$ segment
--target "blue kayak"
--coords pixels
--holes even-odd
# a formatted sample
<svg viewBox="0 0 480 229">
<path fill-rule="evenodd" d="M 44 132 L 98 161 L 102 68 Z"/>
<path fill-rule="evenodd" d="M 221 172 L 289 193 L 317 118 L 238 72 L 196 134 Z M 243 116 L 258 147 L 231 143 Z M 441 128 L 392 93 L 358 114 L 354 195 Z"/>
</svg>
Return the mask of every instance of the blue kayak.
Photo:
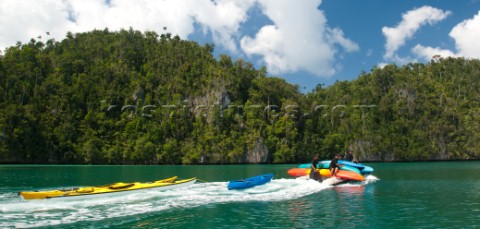
<svg viewBox="0 0 480 229">
<path fill-rule="evenodd" d="M 311 166 L 311 164 L 309 163 L 304 163 L 306 164 L 301 164 L 297 167 L 300 168 L 310 168 Z"/>
<path fill-rule="evenodd" d="M 364 169 L 361 170 L 361 173 L 364 174 L 372 173 L 374 170 L 373 168 L 369 166 L 365 166 Z"/>
<path fill-rule="evenodd" d="M 347 161 L 343 160 L 339 160 L 338 163 L 341 164 L 356 168 L 360 170 L 364 168 L 364 165 Z M 319 161 L 316 168 L 323 169 L 321 168 L 328 169 L 330 164 L 330 160 L 322 160 L 324 161 Z M 298 166 L 298 168 L 309 168 L 311 167 L 311 163 L 306 163 Z"/>
<path fill-rule="evenodd" d="M 326 160 L 322 161 L 319 161 L 317 165 L 317 168 L 320 169 L 327 169 L 329 168 L 330 160 Z M 311 168 L 311 163 L 307 163 L 303 164 L 301 164 L 297 167 L 300 168 Z"/>
<path fill-rule="evenodd" d="M 270 182 L 274 175 L 272 174 L 263 174 L 265 175 L 261 175 L 247 178 L 241 180 L 237 180 L 231 181 L 228 184 L 228 188 L 229 190 L 236 189 L 244 189 L 249 188 L 260 185 Z"/>
<path fill-rule="evenodd" d="M 358 169 L 359 170 L 361 174 L 371 173 L 375 170 L 372 167 L 368 166 L 366 166 L 360 163 L 356 163 L 348 161 L 343 160 L 339 160 L 339 164 L 340 164 Z M 322 168 L 328 169 L 329 167 L 330 160 L 322 160 L 324 161 L 319 161 L 318 165 L 317 163 L 317 168 L 321 169 Z M 306 164 L 301 164 L 297 167 L 300 168 L 310 168 L 312 164 L 308 163 L 304 163 Z M 346 170 L 351 170 L 349 169 L 343 169 Z"/>
<path fill-rule="evenodd" d="M 364 169 L 365 166 L 359 163 L 356 163 L 344 160 L 339 160 L 338 163 L 340 164 L 349 166 L 358 168 L 360 170 Z"/>
</svg>

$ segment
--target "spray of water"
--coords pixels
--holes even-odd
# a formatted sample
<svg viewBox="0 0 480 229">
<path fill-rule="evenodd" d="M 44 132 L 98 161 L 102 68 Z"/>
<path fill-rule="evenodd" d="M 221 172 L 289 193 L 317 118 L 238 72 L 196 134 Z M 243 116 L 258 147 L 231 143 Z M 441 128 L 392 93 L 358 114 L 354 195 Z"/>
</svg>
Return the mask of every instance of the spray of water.
<svg viewBox="0 0 480 229">
<path fill-rule="evenodd" d="M 163 191 L 156 191 L 152 190 L 141 193 L 130 194 L 114 197 L 100 197 L 91 199 L 77 200 L 73 198 L 59 199 L 35 200 L 25 201 L 13 193 L 2 194 L 0 204 L 0 228 L 26 228 L 70 224 L 79 222 L 94 221 L 132 216 L 141 214 L 158 212 L 176 208 L 191 208 L 211 204 L 219 204 L 237 202 L 262 201 L 282 201 L 300 198 L 332 187 L 312 180 L 290 179 L 275 179 L 265 185 L 243 190 L 227 190 L 227 182 L 219 182 L 197 183 L 187 188 Z M 355 185 L 364 185 L 379 179 L 370 174 L 364 183 Z"/>
</svg>

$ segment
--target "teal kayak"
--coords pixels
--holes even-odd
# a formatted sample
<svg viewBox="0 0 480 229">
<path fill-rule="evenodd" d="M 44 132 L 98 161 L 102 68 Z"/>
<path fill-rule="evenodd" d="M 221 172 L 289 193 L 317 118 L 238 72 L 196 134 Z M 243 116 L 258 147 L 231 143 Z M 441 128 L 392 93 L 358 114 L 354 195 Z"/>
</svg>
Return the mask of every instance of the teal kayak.
<svg viewBox="0 0 480 229">
<path fill-rule="evenodd" d="M 366 174 L 371 173 L 375 170 L 372 167 L 368 166 L 366 166 L 360 163 L 356 163 L 343 160 L 339 160 L 339 164 L 345 165 L 341 167 L 340 166 L 340 170 L 344 170 L 356 172 L 360 174 Z M 329 169 L 330 160 L 323 160 L 318 163 L 317 166 L 318 169 Z M 311 164 L 309 163 L 299 164 L 298 168 L 310 168 Z"/>
<path fill-rule="evenodd" d="M 340 170 L 351 171 L 356 173 L 361 174 L 361 172 L 358 168 L 346 165 L 345 165 L 341 167 L 340 166 Z M 317 165 L 317 169 L 329 169 L 329 167 L 330 161 L 320 161 Z M 298 168 L 310 168 L 311 163 L 306 163 L 298 166 Z"/>
<path fill-rule="evenodd" d="M 374 170 L 373 168 L 369 166 L 365 166 L 364 169 L 361 170 L 361 173 L 364 174 L 372 173 Z"/>
</svg>

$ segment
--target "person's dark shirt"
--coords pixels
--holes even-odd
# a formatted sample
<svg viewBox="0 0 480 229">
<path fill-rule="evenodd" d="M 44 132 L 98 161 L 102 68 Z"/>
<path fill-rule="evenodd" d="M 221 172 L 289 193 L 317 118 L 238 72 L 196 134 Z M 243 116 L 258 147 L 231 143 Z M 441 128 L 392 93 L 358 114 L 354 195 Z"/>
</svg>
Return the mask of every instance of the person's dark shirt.
<svg viewBox="0 0 480 229">
<path fill-rule="evenodd" d="M 316 171 L 318 162 L 320 160 L 313 158 L 315 159 L 312 159 L 311 167 L 310 169 L 310 173 L 309 175 L 310 179 L 316 180 L 320 180 L 320 178 L 318 172 Z M 314 168 L 316 169 L 312 169 L 312 167 Z"/>
<path fill-rule="evenodd" d="M 353 154 L 349 153 L 347 153 L 346 158 L 346 160 L 352 162 L 353 160 Z"/>
<path fill-rule="evenodd" d="M 313 166 L 316 170 L 317 166 L 317 165 L 319 161 L 319 159 L 312 159 L 311 166 Z"/>
<path fill-rule="evenodd" d="M 329 168 L 335 168 L 339 166 L 337 166 L 338 160 L 336 157 L 332 159 L 330 163 Z"/>
</svg>

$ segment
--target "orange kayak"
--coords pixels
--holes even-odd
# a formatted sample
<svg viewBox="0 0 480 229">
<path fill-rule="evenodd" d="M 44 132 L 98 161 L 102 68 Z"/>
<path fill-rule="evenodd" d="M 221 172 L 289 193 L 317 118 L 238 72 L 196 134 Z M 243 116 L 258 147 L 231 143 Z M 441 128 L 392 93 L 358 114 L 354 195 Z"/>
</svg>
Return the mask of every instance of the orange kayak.
<svg viewBox="0 0 480 229">
<path fill-rule="evenodd" d="M 339 170 L 336 175 L 336 177 L 337 177 L 344 180 L 351 180 L 362 181 L 365 179 L 362 175 L 355 172 L 350 171 L 346 170 Z M 292 168 L 287 171 L 287 173 L 291 176 L 296 177 L 309 175 L 311 169 L 307 168 Z M 331 175 L 329 170 L 327 169 L 317 169 L 322 177 L 330 177 Z"/>
</svg>

